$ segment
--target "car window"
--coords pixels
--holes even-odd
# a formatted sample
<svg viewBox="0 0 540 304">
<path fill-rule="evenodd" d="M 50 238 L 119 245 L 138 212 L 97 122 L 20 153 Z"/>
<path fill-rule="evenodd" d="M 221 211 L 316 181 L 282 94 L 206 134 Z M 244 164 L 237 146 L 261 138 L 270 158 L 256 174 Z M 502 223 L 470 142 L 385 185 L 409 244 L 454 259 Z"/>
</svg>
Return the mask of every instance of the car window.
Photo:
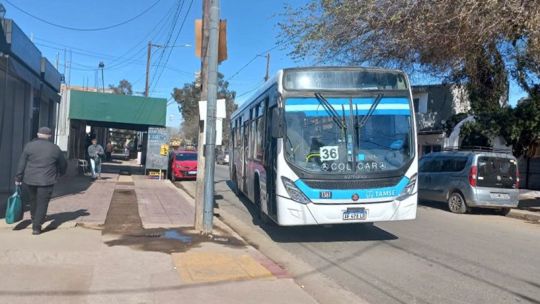
<svg viewBox="0 0 540 304">
<path fill-rule="evenodd" d="M 423 157 L 425 158 L 420 159 L 419 164 L 419 172 L 426 172 L 426 168 L 428 164 L 432 159 L 431 158 Z"/>
<path fill-rule="evenodd" d="M 447 158 L 443 158 L 442 161 L 442 166 L 441 171 L 444 172 L 458 172 L 462 171 L 465 167 L 467 163 L 467 157 L 449 157 Z"/>
<path fill-rule="evenodd" d="M 193 161 L 197 160 L 197 154 L 195 153 L 177 153 L 175 159 L 179 161 Z"/>
<path fill-rule="evenodd" d="M 426 160 L 422 167 L 421 172 L 440 172 L 442 169 L 443 162 L 442 164 L 442 159 L 438 158 L 432 158 L 427 160 Z"/>
<path fill-rule="evenodd" d="M 442 158 L 441 161 L 442 162 L 441 171 L 446 172 L 452 172 L 455 164 L 455 159 L 451 158 Z"/>
<path fill-rule="evenodd" d="M 517 180 L 517 162 L 513 159 L 495 157 L 483 156 L 479 157 L 477 166 L 478 170 L 477 185 L 481 187 L 513 188 Z"/>
</svg>

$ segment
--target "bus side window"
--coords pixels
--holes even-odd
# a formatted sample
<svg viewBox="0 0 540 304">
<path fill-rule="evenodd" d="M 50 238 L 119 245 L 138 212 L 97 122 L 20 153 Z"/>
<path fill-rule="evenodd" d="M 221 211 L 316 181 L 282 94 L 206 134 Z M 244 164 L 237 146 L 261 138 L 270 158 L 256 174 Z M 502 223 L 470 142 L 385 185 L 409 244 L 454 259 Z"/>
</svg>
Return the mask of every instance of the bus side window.
<svg viewBox="0 0 540 304">
<path fill-rule="evenodd" d="M 255 119 L 257 120 L 256 125 L 256 149 L 255 158 L 258 160 L 262 161 L 263 160 L 264 148 L 264 144 L 263 146 L 265 135 L 265 114 L 264 116 L 265 110 L 264 111 L 265 106 L 266 100 L 261 102 L 258 107 L 258 117 Z"/>
</svg>

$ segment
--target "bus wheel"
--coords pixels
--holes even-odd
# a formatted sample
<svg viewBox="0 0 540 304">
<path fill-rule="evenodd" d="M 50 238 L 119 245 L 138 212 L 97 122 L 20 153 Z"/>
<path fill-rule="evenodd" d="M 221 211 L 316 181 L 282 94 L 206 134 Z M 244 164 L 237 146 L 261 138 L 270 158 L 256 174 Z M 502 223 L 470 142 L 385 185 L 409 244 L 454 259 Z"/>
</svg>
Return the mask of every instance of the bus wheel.
<svg viewBox="0 0 540 304">
<path fill-rule="evenodd" d="M 235 195 L 239 197 L 240 196 L 240 192 L 239 187 L 238 180 L 236 172 L 236 169 L 233 169 L 232 181 L 233 181 L 234 186 L 233 191 L 235 194 Z"/>
<path fill-rule="evenodd" d="M 255 186 L 255 191 L 254 195 L 255 199 L 255 204 L 258 210 L 259 218 L 259 219 L 263 225 L 270 223 L 270 219 L 268 217 L 263 211 L 262 207 L 260 189 L 260 185 L 257 178 L 257 180 Z"/>
<path fill-rule="evenodd" d="M 462 195 L 458 192 L 454 192 L 449 196 L 448 200 L 448 204 L 449 210 L 453 213 L 463 214 L 469 212 L 469 208 L 466 204 L 465 200 Z"/>
</svg>

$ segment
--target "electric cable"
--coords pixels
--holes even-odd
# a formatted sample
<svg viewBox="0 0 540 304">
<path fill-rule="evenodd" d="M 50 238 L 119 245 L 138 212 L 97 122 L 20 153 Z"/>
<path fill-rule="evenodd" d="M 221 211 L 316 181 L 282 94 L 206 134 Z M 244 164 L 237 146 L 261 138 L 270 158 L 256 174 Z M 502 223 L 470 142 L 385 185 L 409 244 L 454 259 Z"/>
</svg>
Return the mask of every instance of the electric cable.
<svg viewBox="0 0 540 304">
<path fill-rule="evenodd" d="M 87 32 L 97 31 L 101 31 L 110 29 L 122 26 L 133 21 L 149 12 L 153 8 L 162 0 L 158 0 L 144 10 L 138 14 L 128 19 L 118 23 L 106 26 L 93 28 L 81 28 L 63 25 L 52 22 L 32 14 L 14 4 L 9 0 L 3 0 L 11 6 L 24 14 L 29 16 L 37 20 L 52 26 L 63 29 L 67 30 Z"/>
</svg>

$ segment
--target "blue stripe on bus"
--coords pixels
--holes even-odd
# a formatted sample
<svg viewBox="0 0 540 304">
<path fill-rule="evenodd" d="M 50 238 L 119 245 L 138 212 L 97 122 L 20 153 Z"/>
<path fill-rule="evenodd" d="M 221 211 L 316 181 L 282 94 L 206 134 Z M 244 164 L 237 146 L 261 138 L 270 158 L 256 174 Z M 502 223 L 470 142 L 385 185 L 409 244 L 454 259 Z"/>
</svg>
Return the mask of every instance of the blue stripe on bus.
<svg viewBox="0 0 540 304">
<path fill-rule="evenodd" d="M 398 197 L 409 181 L 408 177 L 403 177 L 399 183 L 392 187 L 388 187 L 364 189 L 315 189 L 310 187 L 299 178 L 294 184 L 311 200 L 321 200 L 321 192 L 331 192 L 331 199 L 351 200 L 353 195 L 355 194 L 359 195 L 359 199 L 389 198 Z"/>
<path fill-rule="evenodd" d="M 315 98 L 290 98 L 286 100 L 286 105 L 320 105 L 320 102 Z M 400 97 L 385 97 L 381 99 L 380 104 L 403 104 L 410 105 L 408 98 Z M 330 104 L 335 105 L 349 105 L 349 98 L 327 98 Z M 371 105 L 375 98 L 353 98 L 352 100 L 353 104 L 359 104 L 357 105 L 364 104 Z"/>
<path fill-rule="evenodd" d="M 411 115 L 410 111 L 408 110 L 375 110 L 372 115 Z M 302 111 L 305 115 L 310 117 L 314 117 L 318 116 L 325 117 L 329 116 L 327 112 L 323 110 L 319 111 Z M 358 110 L 358 115 L 366 115 L 368 111 L 362 111 Z M 346 115 L 350 114 L 349 113 L 346 109 Z M 337 111 L 339 112 L 337 113 L 341 115 L 341 112 Z"/>
</svg>

